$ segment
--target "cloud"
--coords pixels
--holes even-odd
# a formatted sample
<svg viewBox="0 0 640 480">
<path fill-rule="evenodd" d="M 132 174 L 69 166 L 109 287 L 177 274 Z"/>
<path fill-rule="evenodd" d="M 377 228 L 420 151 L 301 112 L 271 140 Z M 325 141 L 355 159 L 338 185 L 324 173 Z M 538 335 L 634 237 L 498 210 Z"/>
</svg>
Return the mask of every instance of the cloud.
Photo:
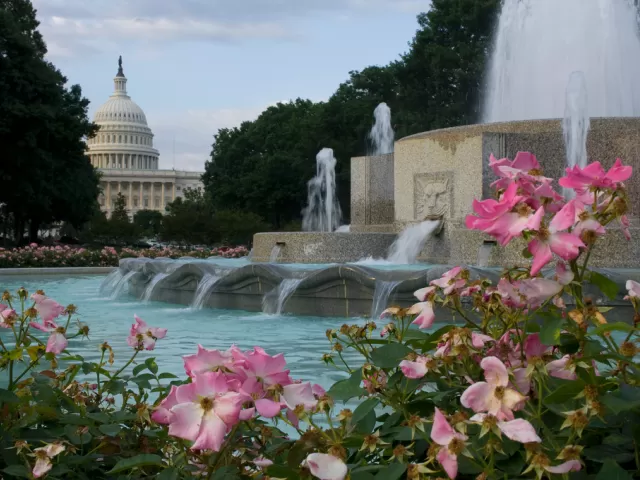
<svg viewBox="0 0 640 480">
<path fill-rule="evenodd" d="M 264 105 L 259 107 L 235 109 L 189 110 L 177 113 L 146 111 L 147 118 L 155 136 L 154 145 L 160 152 L 160 168 L 169 169 L 174 166 L 174 137 L 175 139 L 175 168 L 181 170 L 200 171 L 204 170 L 204 163 L 209 158 L 214 135 L 220 128 L 231 128 L 239 125 L 244 121 L 254 120 L 268 105 Z"/>
<path fill-rule="evenodd" d="M 32 0 L 37 9 L 42 31 L 49 45 L 50 56 L 69 56 L 75 53 L 85 53 L 89 50 L 105 50 L 126 42 L 135 42 L 159 44 L 168 41 L 235 42 L 255 40 L 296 41 L 303 37 L 301 22 L 320 14 L 333 13 L 335 18 L 342 18 L 384 11 L 418 12 L 427 8 L 430 0 L 187 0 L 90 0 Z"/>
</svg>

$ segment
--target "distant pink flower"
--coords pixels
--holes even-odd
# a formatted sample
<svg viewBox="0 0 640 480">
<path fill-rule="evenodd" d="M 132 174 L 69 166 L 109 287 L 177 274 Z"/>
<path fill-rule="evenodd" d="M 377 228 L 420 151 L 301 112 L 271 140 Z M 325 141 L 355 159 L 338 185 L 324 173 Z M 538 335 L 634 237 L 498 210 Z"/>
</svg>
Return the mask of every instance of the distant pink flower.
<svg viewBox="0 0 640 480">
<path fill-rule="evenodd" d="M 468 437 L 455 431 L 449 424 L 440 410 L 436 406 L 435 410 L 434 421 L 430 436 L 433 441 L 442 447 L 436 456 L 438 460 L 447 474 L 451 479 L 455 479 L 458 472 L 458 467 L 457 456 Z"/>
<path fill-rule="evenodd" d="M 426 364 L 428 360 L 428 358 L 424 356 L 419 356 L 415 361 L 403 360 L 399 365 L 403 373 L 407 378 L 414 379 L 418 379 L 424 377 L 428 371 Z"/>
<path fill-rule="evenodd" d="M 627 280 L 627 281 L 625 286 L 628 291 L 628 296 L 624 298 L 626 299 L 633 298 L 640 298 L 640 283 L 636 282 L 632 280 Z"/>
<path fill-rule="evenodd" d="M 617 188 L 619 184 L 629 179 L 633 172 L 632 166 L 624 166 L 619 158 L 617 160 L 607 173 L 599 162 L 594 162 L 583 168 L 577 166 L 566 169 L 566 176 L 559 180 L 559 184 L 564 187 L 577 190 L 593 188 L 609 188 L 613 189 Z"/>
<path fill-rule="evenodd" d="M 407 310 L 407 314 L 412 315 L 418 315 L 412 323 L 422 329 L 430 328 L 433 324 L 435 320 L 435 314 L 433 308 L 433 304 L 430 300 L 425 302 L 415 304 Z"/>
<path fill-rule="evenodd" d="M 388 379 L 386 373 L 382 370 L 377 370 L 372 374 L 364 373 L 363 378 L 363 384 L 366 391 L 371 394 L 375 393 L 379 389 L 383 389 L 386 387 Z"/>
<path fill-rule="evenodd" d="M 606 234 L 606 229 L 596 220 L 592 218 L 587 218 L 589 219 L 579 221 L 575 226 L 572 231 L 572 233 L 580 237 L 585 231 L 590 231 L 594 233 L 599 236 Z"/>
<path fill-rule="evenodd" d="M 496 417 L 500 420 L 513 420 L 513 410 L 517 408 L 527 398 L 515 390 L 508 387 L 509 383 L 509 376 L 507 368 L 502 361 L 495 357 L 486 357 L 481 361 L 480 365 L 484 372 L 485 382 L 478 382 L 472 385 L 462 394 L 461 401 L 462 405 L 478 413 L 486 412 Z"/>
<path fill-rule="evenodd" d="M 51 333 L 46 346 L 46 352 L 51 353 L 58 354 L 62 353 L 67 346 L 68 342 L 65 336 L 65 331 L 64 327 L 59 326 L 52 320 L 48 321 L 45 321 L 43 325 L 36 322 L 30 322 L 29 326 L 44 332 Z"/>
<path fill-rule="evenodd" d="M 242 396 L 235 392 L 230 392 L 225 375 L 219 372 L 195 374 L 193 383 L 179 386 L 175 393 L 176 403 L 170 410 L 169 434 L 173 436 L 194 442 L 191 448 L 195 450 L 208 450 L 219 451 L 228 430 L 239 421 L 242 400 Z"/>
<path fill-rule="evenodd" d="M 266 468 L 272 465 L 273 465 L 273 461 L 270 460 L 263 457 L 257 457 L 253 462 L 255 465 L 261 468 Z"/>
<path fill-rule="evenodd" d="M 564 208 L 557 213 L 551 221 L 548 228 L 539 228 L 537 238 L 531 241 L 528 246 L 529 252 L 534 256 L 530 275 L 534 276 L 546 265 L 553 259 L 553 252 L 565 260 L 571 260 L 576 258 L 579 254 L 579 248 L 585 246 L 581 239 L 575 234 L 561 231 L 569 228 L 573 226 L 575 221 L 575 205 L 569 202 Z"/>
<path fill-rule="evenodd" d="M 462 267 L 457 266 L 443 274 L 441 278 L 431 281 L 429 285 L 440 287 L 443 291 L 444 296 L 449 295 L 463 288 L 466 284 L 466 280 L 463 278 L 458 278 L 458 277 L 462 271 Z"/>
<path fill-rule="evenodd" d="M 52 464 L 51 459 L 64 451 L 66 447 L 61 444 L 48 444 L 43 447 L 35 448 L 33 454 L 37 459 L 32 472 L 34 478 L 40 478 L 52 469 L 53 465 Z"/>
<path fill-rule="evenodd" d="M 13 322 L 17 317 L 17 313 L 12 309 L 4 305 L 0 305 L 0 328 L 11 328 Z"/>
<path fill-rule="evenodd" d="M 340 459 L 332 455 L 319 453 L 313 453 L 308 455 L 305 462 L 308 467 L 311 474 L 315 477 L 321 480 L 344 480 L 348 472 L 348 469 L 345 463 Z"/>
<path fill-rule="evenodd" d="M 564 286 L 569 284 L 573 281 L 574 277 L 574 273 L 569 269 L 568 269 L 566 264 L 562 262 L 558 262 L 556 266 L 556 279 L 560 285 Z"/>
<path fill-rule="evenodd" d="M 516 419 L 508 421 L 497 420 L 497 426 L 501 432 L 511 440 L 522 443 L 540 443 L 541 440 L 531 423 L 523 419 Z M 487 414 L 478 413 L 471 417 L 470 422 L 482 424 L 487 415 Z"/>
<path fill-rule="evenodd" d="M 41 318 L 45 323 L 54 319 L 61 315 L 65 312 L 65 307 L 59 304 L 54 300 L 38 293 L 30 295 L 32 299 L 35 303 L 35 308 Z"/>
<path fill-rule="evenodd" d="M 167 332 L 167 329 L 154 327 L 149 327 L 141 318 L 134 314 L 135 323 L 132 326 L 127 341 L 128 345 L 136 349 L 140 349 L 153 350 L 155 347 L 156 340 L 164 338 Z"/>
<path fill-rule="evenodd" d="M 525 301 L 530 308 L 536 308 L 540 306 L 545 302 L 562 291 L 563 287 L 561 284 L 553 280 L 544 278 L 533 278 L 529 279 L 523 280 L 519 283 L 518 289 L 521 295 L 525 297 Z"/>
</svg>

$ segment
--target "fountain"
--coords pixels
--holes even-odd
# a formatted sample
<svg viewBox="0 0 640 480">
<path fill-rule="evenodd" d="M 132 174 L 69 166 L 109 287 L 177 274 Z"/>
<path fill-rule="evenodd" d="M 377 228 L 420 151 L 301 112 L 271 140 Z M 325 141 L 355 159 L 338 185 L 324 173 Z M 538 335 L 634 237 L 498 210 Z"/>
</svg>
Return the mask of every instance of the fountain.
<svg viewBox="0 0 640 480">
<path fill-rule="evenodd" d="M 151 300 L 153 295 L 156 288 L 160 283 L 163 280 L 170 274 L 163 272 L 161 273 L 156 273 L 151 280 L 147 286 L 142 296 L 142 301 L 147 303 Z"/>
<path fill-rule="evenodd" d="M 191 304 L 191 309 L 198 310 L 202 309 L 207 299 L 207 297 L 211 292 L 215 285 L 220 279 L 220 277 L 216 275 L 209 274 L 205 274 L 203 278 L 199 282 L 195 293 L 194 298 Z"/>
<path fill-rule="evenodd" d="M 316 158 L 316 176 L 308 182 L 308 202 L 307 206 L 303 211 L 303 216 L 302 227 L 304 231 L 332 232 L 339 227 L 342 215 L 341 210 L 336 194 L 335 168 L 337 161 L 334 156 L 332 149 L 324 148 L 318 154 Z"/>
<path fill-rule="evenodd" d="M 374 125 L 369 134 L 369 138 L 371 141 L 373 146 L 372 151 L 372 156 L 377 156 L 389 154 L 393 152 L 394 144 L 394 132 L 391 123 L 391 111 L 387 104 L 383 102 L 378 105 L 374 111 Z"/>
<path fill-rule="evenodd" d="M 441 275 L 453 265 L 468 265 L 471 279 L 487 278 L 495 280 L 499 268 L 522 265 L 523 240 L 515 241 L 497 253 L 495 240 L 478 231 L 467 230 L 465 220 L 475 199 L 490 198 L 496 176 L 488 165 L 489 156 L 514 158 L 521 150 L 536 153 L 546 177 L 560 178 L 568 165 L 584 165 L 586 159 L 599 160 L 608 168 L 618 156 L 640 172 L 640 118 L 623 116 L 640 114 L 640 64 L 632 60 L 640 57 L 638 28 L 628 0 L 591 1 L 577 0 L 504 0 L 488 80 L 488 94 L 483 117 L 488 123 L 424 132 L 398 140 L 390 147 L 392 136 L 389 108 L 382 105 L 376 109 L 371 156 L 351 158 L 351 220 L 349 229 L 341 228 L 335 196 L 335 158 L 329 149 L 319 152 L 316 178 L 309 182 L 309 204 L 304 213 L 305 232 L 256 233 L 252 261 L 220 273 L 214 262 L 173 262 L 154 260 L 121 261 L 120 276 L 135 272 L 129 279 L 129 294 L 185 304 L 192 303 L 204 276 L 215 273 L 221 277 L 203 303 L 204 307 L 262 311 L 277 313 L 324 316 L 376 315 L 393 293 L 394 303 L 405 306 L 415 301 L 411 293 Z M 625 279 L 640 277 L 640 242 L 626 240 L 622 232 L 610 224 L 607 240 L 591 251 L 590 264 L 619 285 L 622 294 Z M 635 175 L 627 184 L 631 206 L 640 205 L 640 175 Z M 640 238 L 637 211 L 630 213 L 632 239 Z M 617 307 L 623 304 L 621 296 L 612 301 L 594 297 L 595 303 Z M 160 272 L 169 275 L 161 282 L 156 280 Z M 363 258 L 386 259 L 357 262 Z M 553 269 L 542 273 L 551 277 Z"/>
<path fill-rule="evenodd" d="M 582 71 L 588 82 L 588 111 L 592 117 L 640 117 L 640 92 L 637 81 L 640 76 L 640 39 L 638 35 L 637 15 L 630 0 L 587 1 L 583 0 L 505 0 L 499 22 L 488 78 L 488 88 L 483 118 L 485 122 L 499 122 L 563 117 L 565 83 L 573 71 Z"/>
</svg>

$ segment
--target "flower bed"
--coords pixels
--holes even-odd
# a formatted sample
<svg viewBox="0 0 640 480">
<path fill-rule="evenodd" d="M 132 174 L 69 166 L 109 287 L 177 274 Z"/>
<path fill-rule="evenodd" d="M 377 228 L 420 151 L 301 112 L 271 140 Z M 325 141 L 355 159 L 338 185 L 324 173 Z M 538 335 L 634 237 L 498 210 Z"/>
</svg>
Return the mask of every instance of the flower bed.
<svg viewBox="0 0 640 480">
<path fill-rule="evenodd" d="M 640 473 L 640 361 L 640 284 L 628 280 L 626 297 L 636 313 L 625 323 L 607 323 L 608 308 L 596 305 L 582 293 L 585 284 L 592 284 L 609 297 L 617 297 L 618 285 L 588 268 L 589 252 L 614 220 L 626 227 L 627 198 L 623 183 L 631 176 L 631 169 L 618 162 L 607 172 L 598 163 L 568 171 L 559 184 L 576 191 L 570 202 L 557 195 L 533 155 L 521 154 L 514 160 L 490 160 L 499 177 L 497 198 L 476 203 L 467 224 L 497 238 L 504 246 L 517 236 L 529 241 L 526 256 L 533 258 L 531 267 L 506 270 L 496 285 L 487 280 L 471 281 L 467 269 L 457 266 L 415 293 L 419 302 L 407 309 L 390 307 L 382 315 L 391 320 L 380 331 L 373 321 L 327 330 L 330 351 L 322 360 L 346 375 L 328 390 L 291 377 L 282 354 L 272 355 L 255 346 L 251 351 L 199 349 L 184 358 L 184 378 L 161 372 L 154 358 L 136 363 L 140 351 L 160 348 L 169 330 L 151 327 L 137 316 L 126 340 L 132 355 L 116 369 L 114 353 L 108 343 L 102 343 L 100 361 L 88 361 L 67 351 L 69 339 L 88 335 L 88 327 L 74 320 L 76 306 L 61 306 L 41 292 L 4 293 L 0 327 L 10 333 L 0 345 L 0 371 L 6 372 L 8 384 L 0 390 L 0 470 L 6 478 L 51 477 L 188 479 L 300 479 L 343 480 L 557 478 L 632 479 Z M 435 310 L 447 310 L 455 321 L 434 331 Z M 542 278 L 538 271 L 550 262 L 558 255 L 554 278 Z M 343 353 L 350 349 L 360 355 L 360 362 L 349 363 Z M 358 407 L 350 411 L 339 404 L 357 398 Z M 298 434 L 293 439 L 279 427 L 285 423 Z"/>
<path fill-rule="evenodd" d="M 246 247 L 242 246 L 231 248 L 231 247 L 183 249 L 169 247 L 159 248 L 139 249 L 125 248 L 118 250 L 112 247 L 105 247 L 100 250 L 70 247 L 71 246 L 40 246 L 35 243 L 22 248 L 8 250 L 0 248 L 0 268 L 56 267 L 100 267 L 117 266 L 121 258 L 136 258 L 140 257 L 155 258 L 159 257 L 178 258 L 186 256 L 197 258 L 207 258 L 213 256 L 219 256 L 225 258 L 240 258 L 245 256 L 249 253 Z"/>
</svg>

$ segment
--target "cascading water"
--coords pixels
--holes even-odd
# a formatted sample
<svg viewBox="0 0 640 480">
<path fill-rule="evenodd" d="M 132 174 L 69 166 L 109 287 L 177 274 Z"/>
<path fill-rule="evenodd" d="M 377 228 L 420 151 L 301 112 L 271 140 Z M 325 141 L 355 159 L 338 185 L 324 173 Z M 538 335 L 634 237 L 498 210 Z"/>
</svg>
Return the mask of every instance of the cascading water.
<svg viewBox="0 0 640 480">
<path fill-rule="evenodd" d="M 263 313 L 281 315 L 288 299 L 291 297 L 302 281 L 300 278 L 283 279 L 279 285 L 263 297 L 262 308 Z"/>
<path fill-rule="evenodd" d="M 142 296 L 142 301 L 146 303 L 150 301 L 152 297 L 153 293 L 155 289 L 161 281 L 169 275 L 169 273 L 156 273 L 147 286 Z"/>
<path fill-rule="evenodd" d="M 272 263 L 277 263 L 279 257 L 282 249 L 282 245 L 275 245 L 271 250 L 269 262 Z"/>
<path fill-rule="evenodd" d="M 378 105 L 374 111 L 374 125 L 369 134 L 369 138 L 372 144 L 372 148 L 371 155 L 382 155 L 392 153 L 394 150 L 394 133 L 391 122 L 391 111 L 387 104 L 383 102 Z"/>
<path fill-rule="evenodd" d="M 317 164 L 316 176 L 308 182 L 308 198 L 307 207 L 302 211 L 303 216 L 302 229 L 306 231 L 332 232 L 337 229 L 341 222 L 342 212 L 336 194 L 336 182 L 335 171 L 336 161 L 332 149 L 324 148 L 318 154 L 316 158 L 316 166 Z"/>
<path fill-rule="evenodd" d="M 100 294 L 110 296 L 115 290 L 122 279 L 123 275 L 120 269 L 116 269 L 109 274 L 104 280 L 101 285 L 99 289 Z"/>
<path fill-rule="evenodd" d="M 387 306 L 390 297 L 394 290 L 402 282 L 398 281 L 390 281 L 376 280 L 375 287 L 374 296 L 372 305 L 371 316 L 372 319 L 378 319 Z"/>
<path fill-rule="evenodd" d="M 637 12 L 632 0 L 504 0 L 487 81 L 487 94 L 483 117 L 483 122 L 493 122 L 563 117 L 564 96 L 567 80 L 572 72 L 582 71 L 588 82 L 588 112 L 593 117 L 640 116 L 640 38 L 638 34 Z"/>
<path fill-rule="evenodd" d="M 562 125 L 566 151 L 567 163 L 568 167 L 578 166 L 582 168 L 586 167 L 588 162 L 587 151 L 587 139 L 590 126 L 590 121 L 588 109 L 588 92 L 586 78 L 582 72 L 573 72 L 570 77 L 566 90 L 566 94 L 565 113 Z M 564 193 L 565 197 L 572 197 L 574 193 L 572 189 L 564 189 Z"/>
<path fill-rule="evenodd" d="M 221 277 L 216 275 L 206 274 L 199 282 L 191 306 L 191 308 L 195 310 L 201 310 L 208 297 L 216 283 L 220 280 Z"/>
<path fill-rule="evenodd" d="M 389 254 L 387 260 L 392 263 L 397 264 L 411 264 L 416 262 L 418 256 L 424 247 L 428 239 L 433 236 L 442 223 L 437 220 L 429 220 L 418 224 L 410 226 L 403 230 L 390 248 Z"/>
</svg>

